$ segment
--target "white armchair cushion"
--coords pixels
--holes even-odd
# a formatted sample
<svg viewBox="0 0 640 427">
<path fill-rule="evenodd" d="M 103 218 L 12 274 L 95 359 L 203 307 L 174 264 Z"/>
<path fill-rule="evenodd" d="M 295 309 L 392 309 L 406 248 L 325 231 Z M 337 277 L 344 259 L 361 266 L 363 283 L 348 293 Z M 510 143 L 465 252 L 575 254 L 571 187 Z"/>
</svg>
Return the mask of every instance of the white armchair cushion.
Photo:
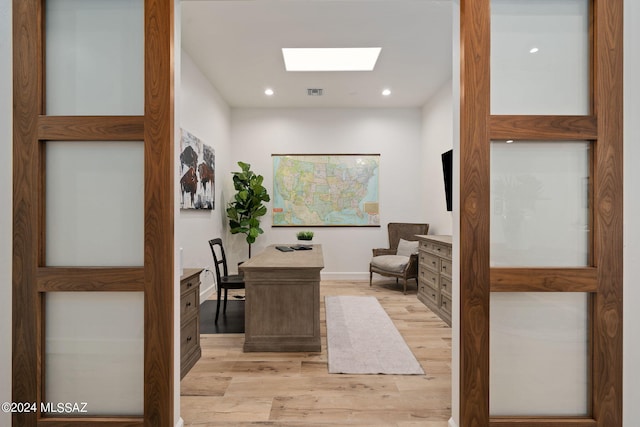
<svg viewBox="0 0 640 427">
<path fill-rule="evenodd" d="M 408 241 L 400 238 L 398 245 L 396 255 L 409 257 L 413 254 L 417 254 L 418 250 L 419 242 L 417 241 Z"/>
<path fill-rule="evenodd" d="M 410 258 L 409 256 L 395 255 L 382 255 L 371 258 L 371 265 L 381 270 L 400 273 L 404 271 L 409 262 Z"/>
</svg>

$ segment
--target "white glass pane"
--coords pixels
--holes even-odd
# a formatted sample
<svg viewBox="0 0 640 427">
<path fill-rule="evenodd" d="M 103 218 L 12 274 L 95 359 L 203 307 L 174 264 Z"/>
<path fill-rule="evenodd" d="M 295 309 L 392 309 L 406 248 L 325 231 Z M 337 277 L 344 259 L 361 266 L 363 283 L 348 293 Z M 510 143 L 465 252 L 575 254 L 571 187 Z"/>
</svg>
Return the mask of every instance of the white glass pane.
<svg viewBox="0 0 640 427">
<path fill-rule="evenodd" d="M 588 197 L 589 147 L 588 142 L 530 142 L 518 141 L 513 143 L 491 142 L 491 249 L 490 260 L 492 266 L 586 266 L 588 261 L 589 233 Z"/>
<path fill-rule="evenodd" d="M 142 0 L 47 0 L 46 5 L 46 109 L 47 115 L 142 115 L 144 111 L 144 14 Z"/>
<path fill-rule="evenodd" d="M 587 315 L 588 297 L 586 293 L 492 293 L 490 305 L 491 320 L 490 333 L 490 415 L 497 416 L 585 416 L 589 413 L 588 394 L 588 319 Z"/>
<path fill-rule="evenodd" d="M 49 141 L 46 145 L 46 266 L 142 266 L 144 258 L 144 149 L 142 142 L 83 142 Z"/>
<path fill-rule="evenodd" d="M 45 391 L 44 402 L 86 403 L 86 413 L 76 413 L 72 415 L 141 415 L 143 411 L 143 395 L 144 375 L 143 364 L 144 298 L 142 292 L 51 292 L 46 295 Z M 56 413 L 55 409 L 47 412 Z"/>
<path fill-rule="evenodd" d="M 589 86 L 589 0 L 491 0 L 491 114 L 552 115 L 585 115 L 590 113 Z"/>
</svg>

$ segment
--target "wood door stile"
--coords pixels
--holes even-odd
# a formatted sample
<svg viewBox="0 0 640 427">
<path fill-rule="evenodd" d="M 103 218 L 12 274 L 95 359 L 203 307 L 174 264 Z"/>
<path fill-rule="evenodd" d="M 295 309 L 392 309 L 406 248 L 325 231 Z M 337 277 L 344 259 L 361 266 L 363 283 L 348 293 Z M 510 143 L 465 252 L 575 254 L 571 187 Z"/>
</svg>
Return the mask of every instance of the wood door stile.
<svg viewBox="0 0 640 427">
<path fill-rule="evenodd" d="M 45 2 L 38 0 L 14 0 L 12 4 L 13 24 L 13 258 L 12 270 L 13 322 L 12 401 L 41 403 L 44 397 L 45 351 L 45 297 L 48 292 L 144 292 L 144 399 L 143 416 L 57 417 L 39 413 L 12 413 L 12 425 L 23 427 L 47 426 L 100 425 L 119 427 L 138 426 L 174 426 L 174 357 L 174 273 L 173 269 L 174 237 L 173 72 L 174 0 L 144 0 L 144 73 L 144 116 L 47 116 L 45 110 Z M 46 176 L 45 153 L 47 141 L 115 141 L 144 141 L 144 265 L 139 267 L 46 267 L 46 220 Z"/>
<path fill-rule="evenodd" d="M 41 297 L 31 284 L 36 282 L 36 269 L 40 261 L 40 231 L 37 226 L 43 223 L 40 203 L 41 169 L 41 152 L 37 143 L 36 117 L 42 113 L 42 61 L 42 35 L 40 23 L 42 12 L 42 1 L 13 1 L 13 106 L 13 205 L 12 316 L 13 331 L 12 336 L 12 399 L 17 402 L 27 402 L 40 401 L 41 379 L 40 360 L 42 338 L 41 319 Z M 37 425 L 37 413 L 13 413 L 12 425 L 29 427 Z"/>
<path fill-rule="evenodd" d="M 465 426 L 544 427 L 558 426 L 575 427 L 620 427 L 622 423 L 622 338 L 623 182 L 622 169 L 623 23 L 622 0 L 593 0 L 589 2 L 588 35 L 591 48 L 588 89 L 590 112 L 584 116 L 518 115 L 491 115 L 489 93 L 490 71 L 490 0 L 460 0 L 461 81 L 460 106 L 460 381 L 460 424 Z M 489 151 L 492 140 L 559 141 L 585 141 L 590 142 L 588 187 L 587 191 L 589 230 L 586 267 L 520 268 L 489 268 L 490 237 L 489 232 L 490 218 Z M 587 414 L 583 417 L 523 416 L 489 417 L 489 310 L 490 292 L 579 292 L 588 294 Z"/>
<path fill-rule="evenodd" d="M 490 155 L 488 118 L 490 114 L 489 68 L 490 48 L 489 35 L 490 25 L 490 0 L 460 0 L 461 59 L 460 68 L 461 77 L 460 110 L 460 211 L 459 249 L 460 295 L 460 423 L 464 426 L 489 426 L 489 278 L 489 251 L 483 246 L 489 242 L 490 181 L 489 176 Z"/>
</svg>

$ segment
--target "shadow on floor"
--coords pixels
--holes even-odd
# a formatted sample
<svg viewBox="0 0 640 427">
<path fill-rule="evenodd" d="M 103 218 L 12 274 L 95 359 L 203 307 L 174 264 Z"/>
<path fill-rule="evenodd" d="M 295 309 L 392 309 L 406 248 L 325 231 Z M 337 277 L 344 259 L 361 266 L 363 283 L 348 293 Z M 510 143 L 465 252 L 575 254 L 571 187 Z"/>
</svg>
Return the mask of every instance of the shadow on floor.
<svg viewBox="0 0 640 427">
<path fill-rule="evenodd" d="M 221 312 L 217 323 L 215 323 L 216 304 L 217 300 L 208 300 L 200 305 L 200 334 L 217 334 L 244 333 L 244 326 L 245 304 L 244 300 L 236 300 L 228 299 L 226 314 L 222 313 L 224 303 L 222 301 L 220 308 Z"/>
</svg>

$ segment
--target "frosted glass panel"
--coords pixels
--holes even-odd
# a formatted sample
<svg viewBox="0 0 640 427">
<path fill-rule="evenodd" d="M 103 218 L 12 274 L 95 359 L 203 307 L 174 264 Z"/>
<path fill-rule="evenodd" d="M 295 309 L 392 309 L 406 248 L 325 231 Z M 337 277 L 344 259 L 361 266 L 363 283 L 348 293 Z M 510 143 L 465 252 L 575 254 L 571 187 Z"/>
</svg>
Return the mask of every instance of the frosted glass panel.
<svg viewBox="0 0 640 427">
<path fill-rule="evenodd" d="M 87 412 L 73 415 L 141 415 L 143 411 L 143 395 L 144 375 L 143 364 L 144 298 L 141 292 L 122 293 L 118 292 L 53 292 L 46 294 L 45 393 L 44 402 L 85 402 Z"/>
<path fill-rule="evenodd" d="M 588 296 L 584 293 L 492 293 L 490 304 L 490 415 L 495 416 L 585 416 L 589 414 L 588 395 L 588 320 L 587 316 Z"/>
<path fill-rule="evenodd" d="M 46 266 L 142 266 L 144 258 L 144 149 L 142 142 L 81 142 L 51 141 L 46 143 Z"/>
<path fill-rule="evenodd" d="M 589 142 L 530 142 L 518 141 L 510 144 L 503 142 L 491 142 L 491 249 L 490 260 L 492 266 L 586 266 L 588 261 L 589 234 L 588 195 L 589 155 Z"/>
<path fill-rule="evenodd" d="M 46 0 L 46 111 L 48 115 L 144 115 L 144 16 L 142 0 Z"/>
<path fill-rule="evenodd" d="M 589 86 L 589 0 L 491 0 L 491 114 L 554 115 L 585 115 L 590 113 Z"/>
</svg>

